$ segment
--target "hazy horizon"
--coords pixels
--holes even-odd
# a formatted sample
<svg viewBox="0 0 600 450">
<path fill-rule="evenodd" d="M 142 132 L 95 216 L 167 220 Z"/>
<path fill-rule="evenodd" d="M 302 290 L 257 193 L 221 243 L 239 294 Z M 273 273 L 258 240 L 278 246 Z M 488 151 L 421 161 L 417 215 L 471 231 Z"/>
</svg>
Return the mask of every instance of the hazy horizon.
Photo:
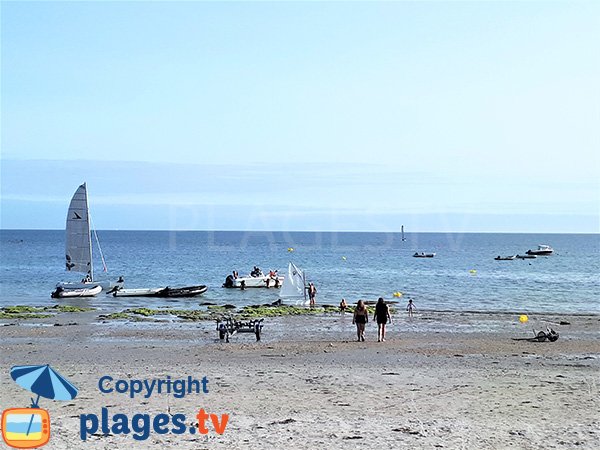
<svg viewBox="0 0 600 450">
<path fill-rule="evenodd" d="M 600 64 L 597 55 L 599 2 L 70 2 L 3 2 L 1 17 L 1 228 L 61 229 L 72 193 L 87 180 L 92 218 L 99 229 L 201 229 L 398 231 L 402 223 L 406 230 L 468 232 L 596 233 L 600 231 Z"/>
</svg>

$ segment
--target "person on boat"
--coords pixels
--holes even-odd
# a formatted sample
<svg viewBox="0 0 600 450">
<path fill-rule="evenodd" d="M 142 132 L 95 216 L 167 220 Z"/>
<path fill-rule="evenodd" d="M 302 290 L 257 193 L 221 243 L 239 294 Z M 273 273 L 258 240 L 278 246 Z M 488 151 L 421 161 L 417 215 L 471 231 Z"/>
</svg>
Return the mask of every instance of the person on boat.
<svg viewBox="0 0 600 450">
<path fill-rule="evenodd" d="M 391 318 L 388 305 L 385 304 L 384 299 L 380 297 L 375 307 L 374 320 L 376 320 L 378 325 L 378 342 L 385 342 L 385 328 L 388 321 L 391 323 Z"/>
<path fill-rule="evenodd" d="M 345 298 L 342 298 L 340 304 L 340 312 L 343 314 L 347 308 L 347 304 Z"/>
<path fill-rule="evenodd" d="M 368 322 L 368 311 L 363 301 L 364 300 L 359 300 L 356 307 L 354 311 L 353 319 L 352 323 L 356 324 L 357 330 L 357 341 L 365 341 L 365 327 Z"/>
<path fill-rule="evenodd" d="M 413 316 L 413 311 L 416 310 L 412 299 L 409 299 L 406 309 L 408 312 L 409 318 L 412 318 Z"/>
<path fill-rule="evenodd" d="M 237 279 L 238 277 L 238 272 L 234 270 L 232 273 L 234 279 Z"/>
<path fill-rule="evenodd" d="M 315 306 L 316 300 L 316 296 L 317 290 L 313 283 L 311 282 L 310 281 L 308 289 L 309 301 L 310 306 Z"/>
<path fill-rule="evenodd" d="M 84 278 L 82 280 L 83 283 L 88 283 L 92 281 L 92 278 L 90 273 L 88 272 Z"/>
</svg>

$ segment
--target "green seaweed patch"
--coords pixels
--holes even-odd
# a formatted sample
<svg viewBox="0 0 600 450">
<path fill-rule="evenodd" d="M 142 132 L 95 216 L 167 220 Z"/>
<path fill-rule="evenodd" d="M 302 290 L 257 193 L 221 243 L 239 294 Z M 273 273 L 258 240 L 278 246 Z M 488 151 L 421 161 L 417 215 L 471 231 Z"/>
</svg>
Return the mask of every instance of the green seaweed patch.
<svg viewBox="0 0 600 450">
<path fill-rule="evenodd" d="M 7 313 L 3 311 L 0 311 L 0 319 L 31 319 L 48 318 L 53 316 L 49 314 L 26 313 Z"/>
<path fill-rule="evenodd" d="M 110 314 L 106 315 L 100 315 L 98 319 L 109 320 L 130 319 L 131 317 L 129 313 L 123 311 L 121 312 L 114 312 Z"/>
<path fill-rule="evenodd" d="M 0 311 L 8 314 L 12 314 L 43 312 L 46 309 L 42 307 L 36 307 L 21 305 L 17 305 L 15 306 L 9 306 L 0 308 Z"/>
<path fill-rule="evenodd" d="M 122 313 L 126 314 L 130 314 L 134 315 L 131 319 L 135 319 L 135 314 L 136 315 L 147 317 L 159 315 L 172 315 L 184 320 L 195 321 L 212 320 L 216 318 L 219 314 L 215 312 L 211 312 L 196 310 L 178 310 L 176 309 L 162 310 L 143 308 L 127 309 Z"/>
<path fill-rule="evenodd" d="M 217 318 L 221 314 L 216 314 L 216 312 L 208 312 L 197 310 L 177 310 L 172 313 L 181 319 L 191 321 L 198 321 L 213 320 Z"/>
<path fill-rule="evenodd" d="M 243 308 L 240 314 L 241 318 L 277 317 L 281 316 L 302 315 L 310 315 L 321 314 L 327 311 L 325 307 L 318 307 L 308 308 L 300 306 L 285 305 L 275 306 L 253 306 L 247 306 Z"/>
<path fill-rule="evenodd" d="M 165 315 L 172 314 L 173 311 L 171 309 L 170 311 L 154 309 L 144 308 L 136 308 L 132 309 L 128 309 L 123 312 L 140 315 L 147 317 L 157 315 Z"/>
<path fill-rule="evenodd" d="M 53 311 L 67 313 L 75 313 L 86 312 L 94 310 L 96 308 L 85 307 L 81 307 L 66 305 L 58 305 L 58 304 L 51 307 L 44 308 L 44 310 L 49 311 Z"/>
</svg>

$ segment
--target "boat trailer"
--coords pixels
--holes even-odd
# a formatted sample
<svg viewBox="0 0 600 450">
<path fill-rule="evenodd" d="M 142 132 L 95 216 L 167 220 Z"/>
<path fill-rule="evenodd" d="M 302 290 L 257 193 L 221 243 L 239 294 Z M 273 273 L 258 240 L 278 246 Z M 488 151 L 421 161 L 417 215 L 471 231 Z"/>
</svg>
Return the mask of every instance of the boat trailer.
<svg viewBox="0 0 600 450">
<path fill-rule="evenodd" d="M 261 332 L 262 332 L 264 318 L 246 321 L 246 322 L 233 319 L 232 317 L 227 317 L 223 318 L 217 319 L 217 329 L 220 341 L 224 339 L 229 344 L 229 338 L 237 333 L 254 333 L 256 337 L 256 342 L 260 341 Z"/>
</svg>

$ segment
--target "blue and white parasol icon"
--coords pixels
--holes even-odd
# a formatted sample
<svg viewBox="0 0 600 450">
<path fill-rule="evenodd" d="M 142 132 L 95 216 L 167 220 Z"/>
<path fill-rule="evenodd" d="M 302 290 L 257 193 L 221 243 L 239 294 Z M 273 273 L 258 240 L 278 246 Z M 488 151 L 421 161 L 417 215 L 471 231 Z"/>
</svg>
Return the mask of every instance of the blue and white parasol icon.
<svg viewBox="0 0 600 450">
<path fill-rule="evenodd" d="M 28 390 L 37 395 L 37 399 L 32 401 L 31 408 L 37 408 L 40 396 L 46 398 L 56 400 L 71 400 L 75 398 L 78 392 L 77 388 L 66 379 L 48 365 L 35 365 L 33 366 L 15 366 L 11 368 L 10 373 L 13 380 L 20 386 Z M 29 433 L 34 416 L 33 414 L 27 431 L 27 435 Z"/>
</svg>

